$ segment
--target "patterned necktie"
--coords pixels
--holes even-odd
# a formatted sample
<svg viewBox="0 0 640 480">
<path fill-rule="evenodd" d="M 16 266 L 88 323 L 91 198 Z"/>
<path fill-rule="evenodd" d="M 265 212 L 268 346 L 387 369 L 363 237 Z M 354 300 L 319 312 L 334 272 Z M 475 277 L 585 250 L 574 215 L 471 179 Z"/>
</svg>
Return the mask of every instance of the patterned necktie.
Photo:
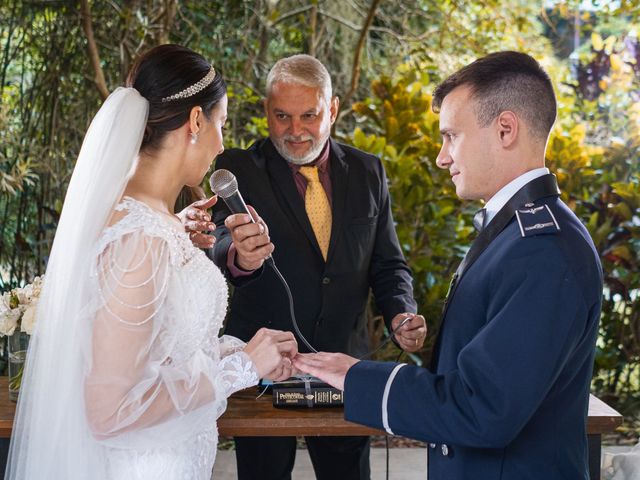
<svg viewBox="0 0 640 480">
<path fill-rule="evenodd" d="M 325 191 L 320 181 L 317 167 L 313 166 L 301 166 L 299 172 L 306 178 L 308 182 L 305 195 L 305 208 L 310 222 L 323 256 L 326 262 L 331 232 L 332 214 L 329 202 Z"/>
<path fill-rule="evenodd" d="M 475 228 L 478 232 L 482 231 L 485 225 L 484 225 L 486 214 L 486 209 L 482 208 L 475 213 L 473 219 L 473 224 Z"/>
</svg>

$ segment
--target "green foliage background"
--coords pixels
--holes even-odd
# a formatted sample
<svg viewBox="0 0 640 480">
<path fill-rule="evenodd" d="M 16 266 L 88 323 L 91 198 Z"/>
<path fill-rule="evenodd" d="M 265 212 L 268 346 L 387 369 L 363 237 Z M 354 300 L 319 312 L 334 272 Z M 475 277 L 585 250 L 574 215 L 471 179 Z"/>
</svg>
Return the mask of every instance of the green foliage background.
<svg viewBox="0 0 640 480">
<path fill-rule="evenodd" d="M 508 49 L 527 51 L 541 61 L 552 75 L 559 99 L 559 118 L 547 148 L 547 164 L 558 176 L 564 199 L 588 227 L 601 256 L 605 273 L 604 305 L 592 389 L 627 415 L 626 429 L 638 429 L 640 405 L 640 269 L 640 51 L 637 0 L 585 8 L 585 1 L 547 2 L 510 1 L 508 8 L 500 1 L 413 0 L 409 1 L 332 0 L 180 1 L 176 0 L 46 1 L 5 0 L 0 5 L 0 292 L 26 282 L 43 272 L 71 171 L 85 130 L 102 101 L 88 53 L 88 37 L 82 21 L 91 23 L 108 91 L 121 84 L 134 58 L 151 46 L 169 41 L 186 45 L 208 56 L 228 81 L 230 101 L 227 146 L 246 146 L 267 132 L 260 102 L 268 69 L 281 56 L 302 52 L 314 54 L 328 66 L 343 104 L 334 135 L 343 141 L 381 156 L 387 170 L 400 242 L 415 275 L 415 294 L 434 339 L 449 279 L 473 238 L 471 215 L 479 205 L 458 201 L 448 175 L 433 164 L 441 145 L 437 116 L 430 110 L 432 88 L 444 77 L 475 58 L 492 51 Z M 372 309 L 372 341 L 383 327 Z M 425 363 L 430 355 L 430 345 L 412 360 Z M 388 349 L 382 357 L 398 354 Z"/>
</svg>

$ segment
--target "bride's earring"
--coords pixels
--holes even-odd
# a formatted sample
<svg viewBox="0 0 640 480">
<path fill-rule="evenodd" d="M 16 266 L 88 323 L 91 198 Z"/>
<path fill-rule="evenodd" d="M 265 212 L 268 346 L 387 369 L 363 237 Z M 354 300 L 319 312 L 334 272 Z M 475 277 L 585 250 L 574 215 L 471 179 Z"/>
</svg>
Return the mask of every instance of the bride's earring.
<svg viewBox="0 0 640 480">
<path fill-rule="evenodd" d="M 193 145 L 195 145 L 197 141 L 198 137 L 198 134 L 196 133 L 192 133 L 190 134 L 191 138 L 190 143 Z"/>
</svg>

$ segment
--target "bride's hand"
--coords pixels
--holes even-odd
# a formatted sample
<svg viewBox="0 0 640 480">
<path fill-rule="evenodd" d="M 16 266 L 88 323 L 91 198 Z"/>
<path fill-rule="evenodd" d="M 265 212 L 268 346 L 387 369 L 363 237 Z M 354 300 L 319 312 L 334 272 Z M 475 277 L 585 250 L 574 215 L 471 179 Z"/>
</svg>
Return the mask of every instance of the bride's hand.
<svg viewBox="0 0 640 480">
<path fill-rule="evenodd" d="M 282 356 L 280 364 L 272 371 L 266 374 L 263 378 L 268 379 L 274 381 L 282 381 L 287 379 L 297 374 L 297 370 L 293 366 L 291 359 L 287 356 Z"/>
<path fill-rule="evenodd" d="M 212 248 L 215 242 L 215 237 L 205 232 L 215 230 L 216 226 L 211 221 L 211 217 L 207 211 L 210 208 L 217 202 L 217 196 L 196 201 L 186 207 L 176 215 L 180 218 L 186 232 L 194 245 L 199 248 Z"/>
<path fill-rule="evenodd" d="M 291 358 L 298 354 L 297 343 L 293 333 L 261 328 L 247 344 L 243 350 L 249 355 L 253 362 L 260 378 L 268 378 L 276 380 L 280 380 L 288 377 L 292 374 Z"/>
</svg>

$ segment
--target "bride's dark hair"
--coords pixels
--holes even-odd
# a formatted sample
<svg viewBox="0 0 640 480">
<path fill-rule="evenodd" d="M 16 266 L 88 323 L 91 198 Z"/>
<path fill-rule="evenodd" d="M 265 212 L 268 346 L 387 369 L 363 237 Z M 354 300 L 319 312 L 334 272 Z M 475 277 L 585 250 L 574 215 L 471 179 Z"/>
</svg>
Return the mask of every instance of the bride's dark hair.
<svg viewBox="0 0 640 480">
<path fill-rule="evenodd" d="M 125 85 L 134 88 L 149 101 L 149 113 L 141 150 L 153 150 L 158 148 L 167 133 L 180 127 L 188 120 L 191 109 L 196 106 L 201 106 L 206 117 L 210 118 L 211 111 L 226 93 L 226 83 L 217 69 L 214 80 L 200 92 L 186 98 L 175 99 L 163 102 L 162 99 L 172 96 L 197 83 L 209 73 L 211 66 L 203 56 L 185 47 L 173 44 L 165 44 L 151 49 L 140 57 L 131 69 Z"/>
</svg>

